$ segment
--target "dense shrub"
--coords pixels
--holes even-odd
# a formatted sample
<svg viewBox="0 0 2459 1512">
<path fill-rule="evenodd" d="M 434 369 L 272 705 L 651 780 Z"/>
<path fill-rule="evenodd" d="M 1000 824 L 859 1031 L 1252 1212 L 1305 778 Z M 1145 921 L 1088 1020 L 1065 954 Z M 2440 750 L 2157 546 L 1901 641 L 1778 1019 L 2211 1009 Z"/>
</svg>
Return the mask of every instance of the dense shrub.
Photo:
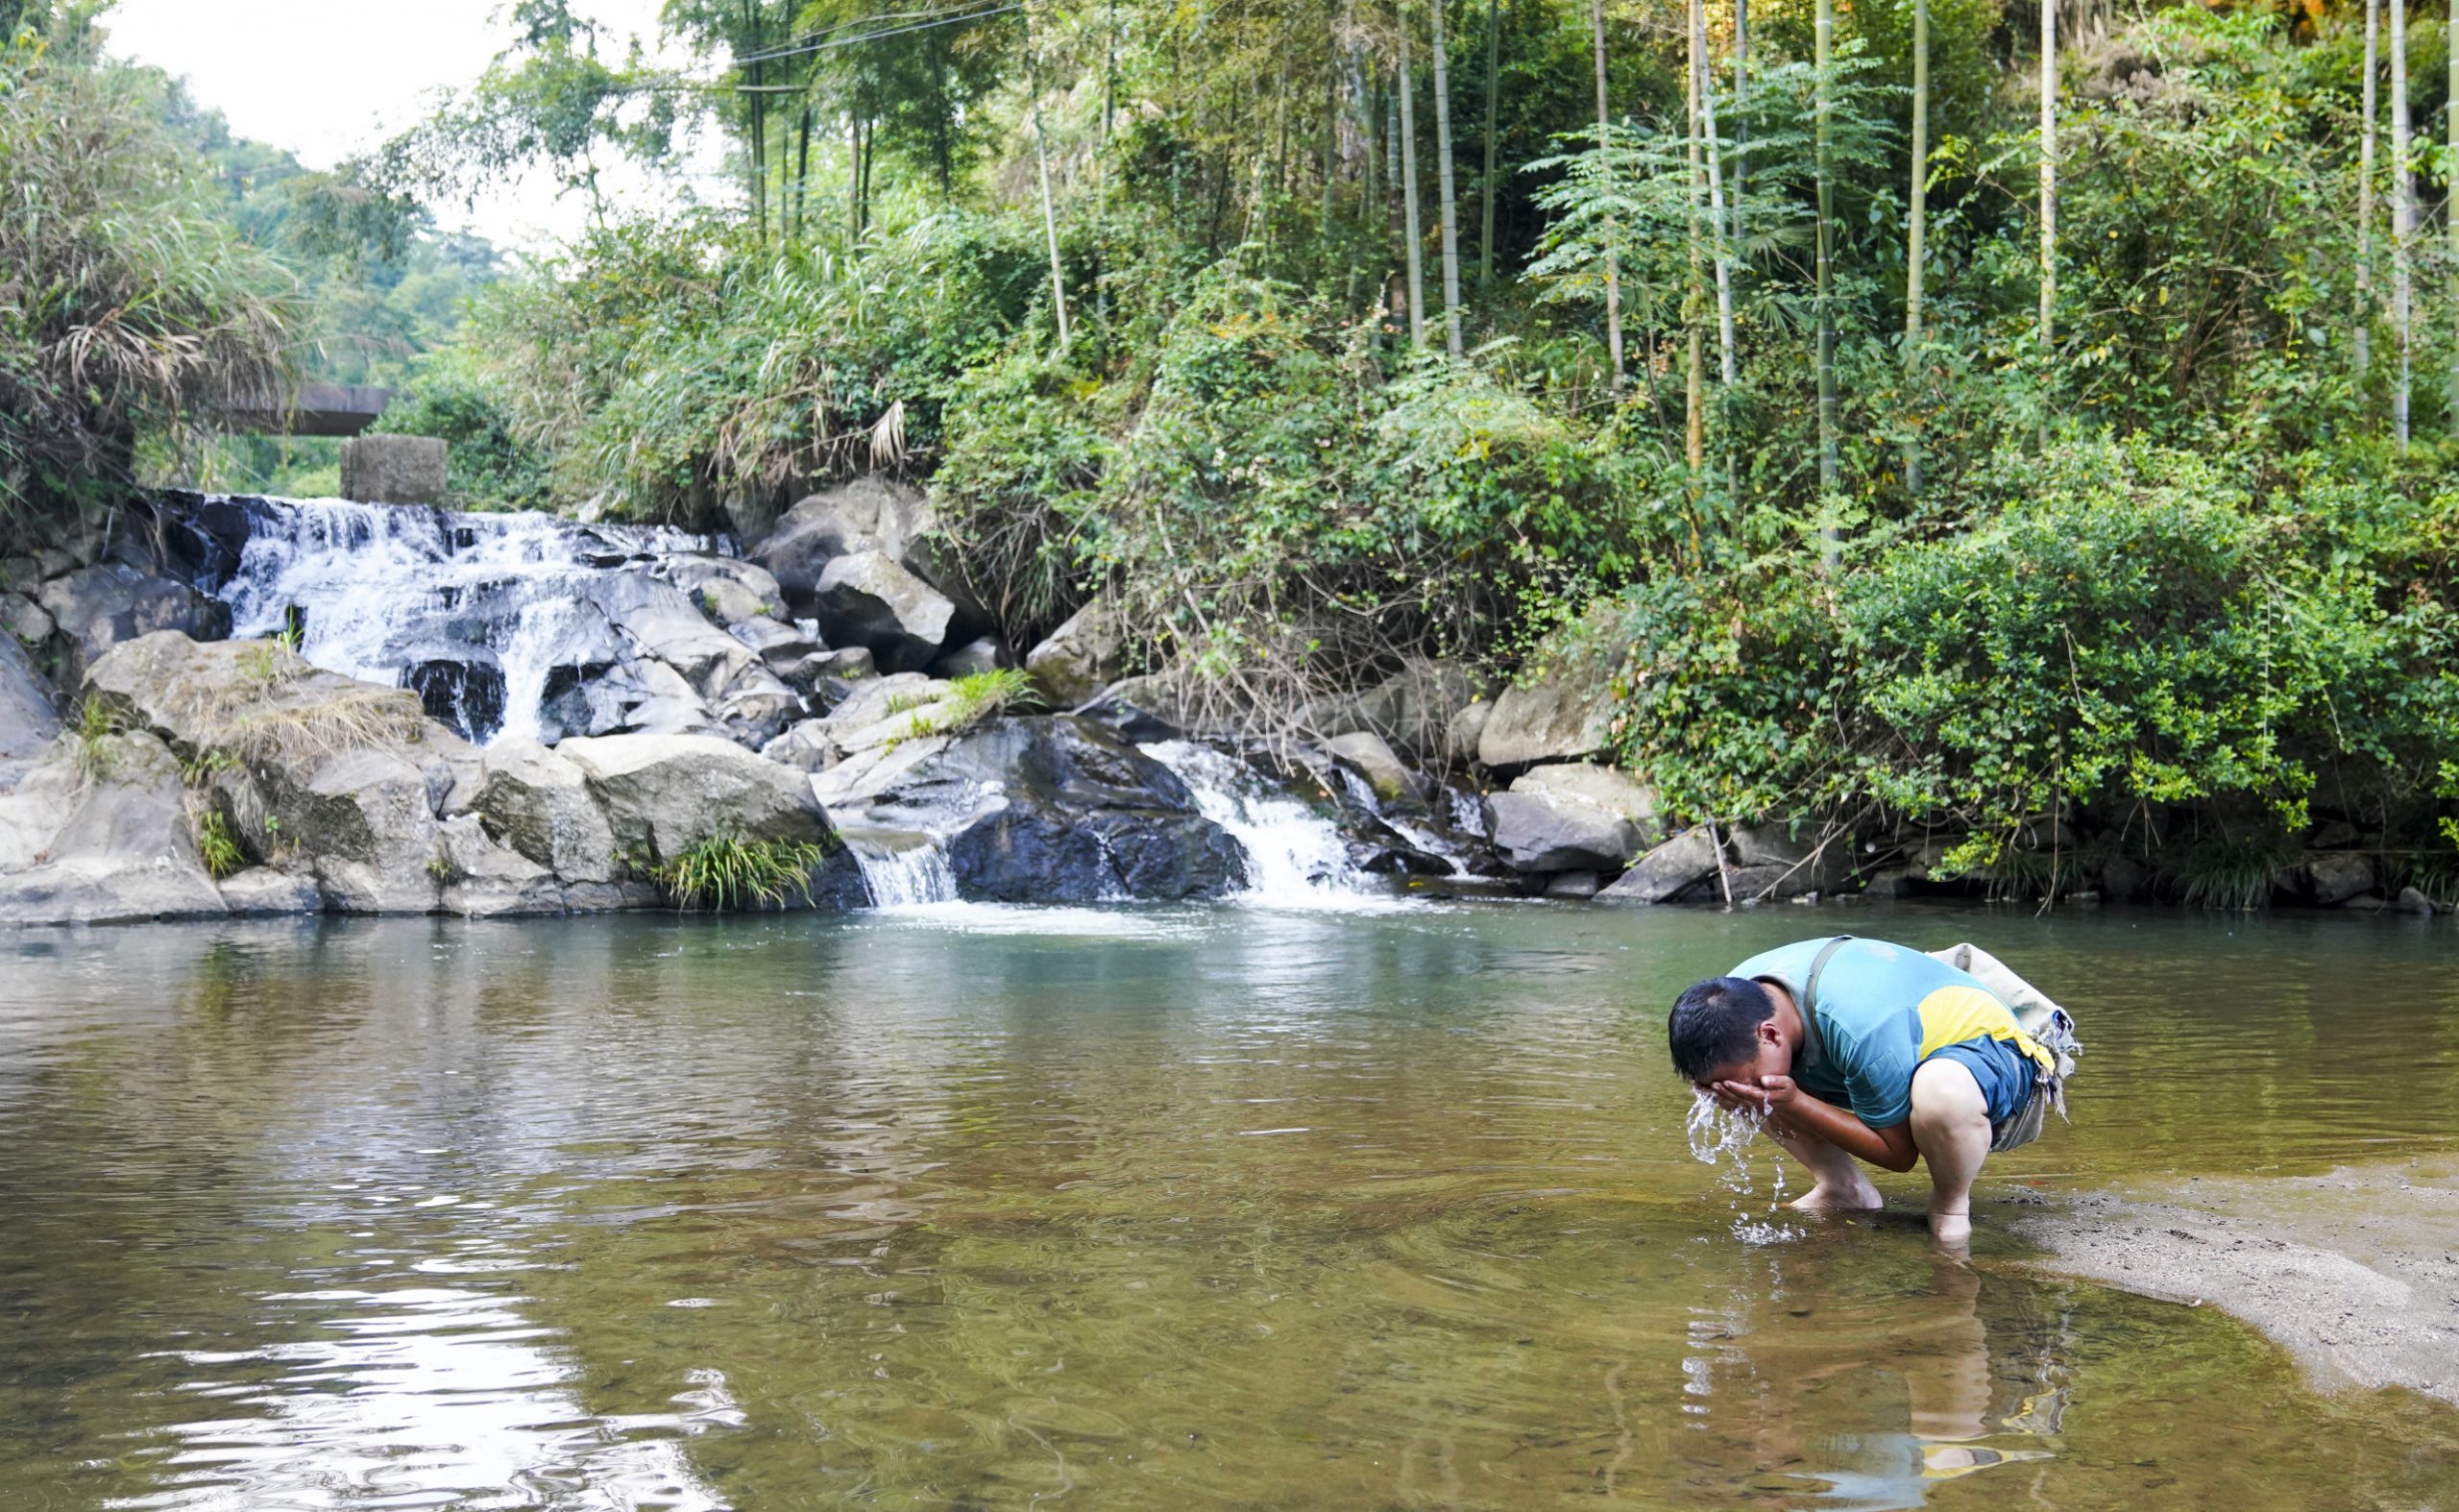
<svg viewBox="0 0 2459 1512">
<path fill-rule="evenodd" d="M 2210 459 L 2144 443 L 2068 445 L 1977 476 L 1949 517 L 1866 534 L 1827 568 L 1814 546 L 1773 553 L 1716 577 L 1653 581 L 1630 595 L 1627 751 L 1683 816 L 1810 819 L 1878 828 L 1910 822 L 1967 839 L 1946 858 L 1949 868 L 1990 866 L 2007 852 L 2049 848 L 2085 818 L 2105 828 L 2158 824 L 2169 812 L 2214 813 L 2266 835 L 2302 830 L 2320 781 L 2361 771 L 2365 791 L 2427 798 L 2459 743 L 2459 493 L 2412 476 L 2338 477 L 2325 465 L 2266 480 L 2241 458 Z M 2324 796 L 2345 810 L 2345 785 Z"/>
<path fill-rule="evenodd" d="M 158 81 L 148 74 L 93 61 L 80 21 L 64 22 L 52 38 L 28 30 L 0 40 L 0 183 L 9 190 L 0 216 L 0 535 L 56 528 L 62 519 L 110 506 L 133 481 L 140 447 L 173 440 L 226 408 L 277 393 L 284 376 L 289 280 L 277 265 L 246 244 L 223 215 L 197 159 L 161 125 Z"/>
</svg>

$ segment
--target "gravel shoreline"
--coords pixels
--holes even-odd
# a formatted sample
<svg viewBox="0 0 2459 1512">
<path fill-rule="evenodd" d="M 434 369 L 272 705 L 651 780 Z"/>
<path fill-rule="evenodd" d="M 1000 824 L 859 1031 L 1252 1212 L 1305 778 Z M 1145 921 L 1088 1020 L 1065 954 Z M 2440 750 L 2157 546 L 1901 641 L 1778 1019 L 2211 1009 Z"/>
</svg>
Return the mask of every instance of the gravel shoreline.
<svg viewBox="0 0 2459 1512">
<path fill-rule="evenodd" d="M 2115 1193 L 2085 1194 L 2059 1211 L 2016 1219 L 2012 1232 L 2050 1254 L 2039 1265 L 2147 1296 L 2223 1309 L 2252 1324 L 2287 1348 L 2323 1386 L 2404 1386 L 2459 1404 L 2459 1158 L 2431 1158 L 2394 1165 L 2342 1168 L 2323 1177 L 2263 1179 L 2200 1179 Z"/>
</svg>

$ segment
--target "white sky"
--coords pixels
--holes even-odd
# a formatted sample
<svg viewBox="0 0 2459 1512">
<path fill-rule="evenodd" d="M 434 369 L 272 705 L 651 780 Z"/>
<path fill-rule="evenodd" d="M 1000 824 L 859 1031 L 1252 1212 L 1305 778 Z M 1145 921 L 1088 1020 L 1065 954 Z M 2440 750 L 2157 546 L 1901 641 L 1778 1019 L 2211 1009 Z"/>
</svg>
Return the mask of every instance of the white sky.
<svg viewBox="0 0 2459 1512">
<path fill-rule="evenodd" d="M 287 148 L 310 168 L 327 169 L 412 123 L 429 109 L 438 92 L 467 86 L 509 39 L 506 0 L 121 0 L 105 19 L 113 53 L 185 78 L 197 102 L 223 111 L 236 134 Z M 439 225 L 475 230 L 508 248 L 537 249 L 575 234 L 585 220 L 586 207 L 576 199 L 559 200 L 548 175 L 534 175 L 512 189 L 483 197 L 472 212 L 456 204 L 433 207 Z M 577 0 L 574 10 L 599 25 L 601 56 L 620 64 L 630 37 L 640 37 L 655 58 L 658 0 Z M 656 191 L 636 174 L 614 186 L 625 198 Z M 723 194 L 723 186 L 706 181 L 703 195 Z M 701 164 L 699 176 L 714 182 L 714 164 Z"/>
</svg>

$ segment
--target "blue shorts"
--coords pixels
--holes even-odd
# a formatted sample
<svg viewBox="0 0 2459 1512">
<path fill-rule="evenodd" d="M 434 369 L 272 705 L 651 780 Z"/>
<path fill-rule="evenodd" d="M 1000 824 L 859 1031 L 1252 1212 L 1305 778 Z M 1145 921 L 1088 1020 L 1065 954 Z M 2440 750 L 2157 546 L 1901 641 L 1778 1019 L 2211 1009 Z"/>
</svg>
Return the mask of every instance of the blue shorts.
<svg viewBox="0 0 2459 1512">
<path fill-rule="evenodd" d="M 1945 1046 L 1935 1053 L 1932 1059 L 1950 1059 L 1967 1067 L 1984 1096 L 1989 1120 L 1994 1126 L 2021 1111 L 2032 1094 L 2037 1066 L 2009 1041 L 1985 1036 Z"/>
</svg>

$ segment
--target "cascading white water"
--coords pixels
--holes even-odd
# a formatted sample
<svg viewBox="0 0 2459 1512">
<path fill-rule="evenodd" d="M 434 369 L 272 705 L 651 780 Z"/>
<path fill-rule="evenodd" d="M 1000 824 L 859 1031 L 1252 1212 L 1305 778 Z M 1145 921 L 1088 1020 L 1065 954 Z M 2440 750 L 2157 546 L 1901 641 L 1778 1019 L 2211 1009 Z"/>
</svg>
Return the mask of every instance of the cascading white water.
<svg viewBox="0 0 2459 1512">
<path fill-rule="evenodd" d="M 1338 830 L 1312 807 L 1278 788 L 1237 757 L 1196 742 L 1174 741 L 1146 744 L 1138 748 L 1165 766 L 1186 783 L 1202 814 L 1230 835 L 1247 853 L 1250 881 L 1247 900 L 1278 907 L 1354 906 L 1370 901 L 1388 901 L 1388 894 L 1366 887 Z"/>
<path fill-rule="evenodd" d="M 422 663 L 442 658 L 491 666 L 500 674 L 503 703 L 499 718 L 475 718 L 467 728 L 479 737 L 538 734 L 540 706 L 553 669 L 585 659 L 572 643 L 581 630 L 576 607 L 584 582 L 658 553 L 712 549 L 707 538 L 662 527 L 590 525 L 538 514 L 451 514 L 429 508 L 311 500 L 272 501 L 251 511 L 251 529 L 234 571 L 218 594 L 231 607 L 234 637 L 263 636 L 287 630 L 295 607 L 304 622 L 300 652 L 315 666 L 365 680 L 402 685 Z"/>
<path fill-rule="evenodd" d="M 956 878 L 939 844 L 928 836 L 893 836 L 849 832 L 844 835 L 849 850 L 862 869 L 876 909 L 900 910 L 956 903 L 959 899 Z"/>
</svg>

